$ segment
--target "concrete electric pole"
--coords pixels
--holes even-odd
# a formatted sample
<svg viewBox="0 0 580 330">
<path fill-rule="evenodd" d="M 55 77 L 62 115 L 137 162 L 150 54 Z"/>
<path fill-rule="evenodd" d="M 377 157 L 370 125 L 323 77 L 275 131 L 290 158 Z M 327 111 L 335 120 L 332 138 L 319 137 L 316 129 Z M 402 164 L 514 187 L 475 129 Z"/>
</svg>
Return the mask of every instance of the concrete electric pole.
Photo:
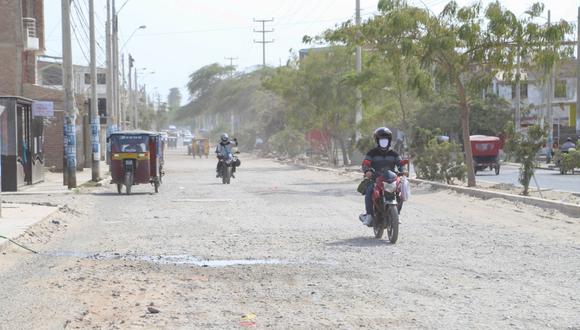
<svg viewBox="0 0 580 330">
<path fill-rule="evenodd" d="M 91 41 L 90 49 L 91 65 L 90 69 L 91 71 L 91 100 L 89 116 L 91 131 L 91 137 L 92 159 L 91 167 L 92 171 L 92 181 L 96 182 L 100 180 L 100 141 L 99 137 L 100 125 L 100 121 L 98 111 L 97 86 L 97 75 L 96 52 L 95 23 L 94 0 L 89 0 L 90 41 Z"/>
<path fill-rule="evenodd" d="M 129 55 L 128 74 L 128 104 L 127 109 L 129 109 L 130 113 L 133 114 L 132 108 L 133 102 L 132 80 L 132 69 L 134 65 L 134 60 L 130 53 Z M 132 114 L 131 117 L 131 123 L 135 122 L 134 121 Z"/>
<path fill-rule="evenodd" d="M 229 65 L 232 69 L 232 76 L 235 69 L 235 65 L 234 67 L 233 61 L 240 59 L 236 57 L 225 57 L 224 59 L 229 61 L 230 63 L 230 65 Z"/>
<path fill-rule="evenodd" d="M 137 78 L 137 68 L 135 68 L 134 73 L 134 97 L 133 112 L 133 116 L 134 120 L 133 125 L 134 129 L 138 129 L 139 125 L 138 111 L 139 95 L 139 88 Z"/>
<path fill-rule="evenodd" d="M 261 23 L 262 25 L 262 30 L 258 30 L 254 29 L 255 34 L 256 33 L 262 33 L 262 39 L 263 40 L 259 41 L 254 40 L 254 43 L 258 43 L 262 44 L 263 52 L 263 68 L 267 67 L 266 66 L 266 44 L 275 42 L 274 41 L 274 39 L 266 41 L 266 33 L 270 33 L 274 32 L 274 29 L 266 30 L 264 25 L 268 22 L 273 22 L 274 18 L 271 19 L 261 19 L 263 20 L 254 19 L 254 22 Z"/>
<path fill-rule="evenodd" d="M 551 155 L 553 142 L 553 109 L 552 105 L 554 89 L 555 80 L 554 73 L 554 65 L 549 70 L 548 75 L 547 98 L 547 122 L 548 130 L 547 143 L 546 143 L 548 159 L 551 159 Z M 548 10 L 548 28 L 551 24 L 551 12 L 552 11 Z"/>
<path fill-rule="evenodd" d="M 577 48 L 576 59 L 577 63 L 576 68 L 576 79 L 577 77 L 576 86 L 576 133 L 577 137 L 580 137 L 580 7 L 578 7 L 577 33 Z"/>
<path fill-rule="evenodd" d="M 361 124 L 363 117 L 362 94 L 360 88 L 356 88 L 356 122 L 357 128 L 356 141 L 360 140 L 361 136 L 359 125 Z M 355 68 L 358 75 L 362 72 L 362 48 L 359 44 L 356 48 L 356 59 Z M 356 26 L 360 28 L 361 22 L 361 15 L 360 0 L 356 0 Z M 360 32 L 357 32 L 357 39 L 359 36 Z"/>
<path fill-rule="evenodd" d="M 65 143 L 64 145 L 65 161 L 63 172 L 66 178 L 67 184 L 69 189 L 76 188 L 77 184 L 76 179 L 76 135 L 75 116 L 76 118 L 73 84 L 73 69 L 72 58 L 71 35 L 70 0 L 61 0 L 62 12 L 62 20 L 63 74 L 64 96 L 64 109 L 65 107 L 64 124 Z"/>
<path fill-rule="evenodd" d="M 106 75 L 106 85 L 107 97 L 106 101 L 107 123 L 107 130 L 109 134 L 113 130 L 113 126 L 115 125 L 113 113 L 113 80 L 112 57 L 112 44 L 111 21 L 111 0 L 107 0 L 107 9 L 106 34 L 106 64 L 107 68 Z"/>
<path fill-rule="evenodd" d="M 123 127 L 123 119 L 120 112 L 120 96 L 119 73 L 119 59 L 118 36 L 118 15 L 116 9 L 115 0 L 112 0 L 112 16 L 113 22 L 112 31 L 113 66 L 113 110 L 118 126 Z"/>
<path fill-rule="evenodd" d="M 235 113 L 233 109 L 230 114 L 230 134 L 234 134 L 235 132 Z M 230 61 L 230 67 L 231 69 L 230 78 L 233 77 L 235 70 L 235 68 L 232 62 L 239 59 L 236 57 L 225 57 L 225 59 Z"/>
<path fill-rule="evenodd" d="M 356 102 L 355 107 L 355 143 L 359 142 L 362 136 L 360 129 L 361 124 L 363 119 L 363 113 L 362 94 L 361 89 L 357 87 L 355 91 Z M 356 47 L 355 60 L 355 69 L 357 74 L 360 74 L 362 71 L 362 48 L 360 45 Z M 352 158 L 348 160 L 351 163 L 359 163 L 363 161 L 363 156 L 361 152 L 355 148 L 352 154 Z M 361 24 L 361 13 L 360 0 L 356 0 L 356 10 L 355 23 L 358 29 Z M 360 32 L 357 32 L 357 40 L 360 36 Z"/>
<path fill-rule="evenodd" d="M 521 63 L 520 48 L 518 48 L 517 53 L 516 76 L 515 95 L 516 99 L 515 110 L 515 130 L 518 134 L 521 130 Z"/>
</svg>

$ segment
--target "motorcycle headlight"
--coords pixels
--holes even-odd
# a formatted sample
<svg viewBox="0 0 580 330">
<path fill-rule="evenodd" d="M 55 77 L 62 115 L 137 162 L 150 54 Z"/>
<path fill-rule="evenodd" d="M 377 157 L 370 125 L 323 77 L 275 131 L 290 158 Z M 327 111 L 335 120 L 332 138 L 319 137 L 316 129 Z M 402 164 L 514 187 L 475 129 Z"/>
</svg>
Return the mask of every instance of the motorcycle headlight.
<svg viewBox="0 0 580 330">
<path fill-rule="evenodd" d="M 388 192 L 389 193 L 394 193 L 396 189 L 396 184 L 394 182 L 390 183 L 386 182 L 383 182 L 384 191 Z"/>
</svg>

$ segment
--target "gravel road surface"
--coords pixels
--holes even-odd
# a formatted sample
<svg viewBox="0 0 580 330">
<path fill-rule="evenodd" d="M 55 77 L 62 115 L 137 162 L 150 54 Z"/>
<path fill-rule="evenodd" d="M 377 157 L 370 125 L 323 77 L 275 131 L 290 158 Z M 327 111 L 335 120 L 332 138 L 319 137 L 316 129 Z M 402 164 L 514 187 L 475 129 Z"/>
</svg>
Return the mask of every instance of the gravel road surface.
<svg viewBox="0 0 580 330">
<path fill-rule="evenodd" d="M 361 225 L 356 216 L 363 210 L 363 198 L 355 192 L 357 181 L 339 174 L 301 169 L 247 156 L 231 185 L 222 185 L 215 177 L 215 160 L 194 160 L 181 152 L 170 151 L 167 156 L 167 175 L 158 195 L 150 186 L 134 186 L 134 195 L 117 195 L 114 185 L 83 190 L 78 194 L 66 196 L 43 196 L 45 200 L 67 205 L 61 212 L 32 228 L 20 241 L 41 252 L 36 256 L 10 245 L 0 255 L 0 329 L 198 329 L 202 328 L 233 329 L 250 327 L 282 329 L 426 328 L 437 329 L 580 329 L 580 221 L 557 213 L 498 200 L 484 201 L 448 192 L 415 186 L 411 201 L 404 205 L 399 240 L 396 245 L 372 238 L 372 230 Z M 11 196 L 12 201 L 42 199 L 38 196 Z"/>
</svg>

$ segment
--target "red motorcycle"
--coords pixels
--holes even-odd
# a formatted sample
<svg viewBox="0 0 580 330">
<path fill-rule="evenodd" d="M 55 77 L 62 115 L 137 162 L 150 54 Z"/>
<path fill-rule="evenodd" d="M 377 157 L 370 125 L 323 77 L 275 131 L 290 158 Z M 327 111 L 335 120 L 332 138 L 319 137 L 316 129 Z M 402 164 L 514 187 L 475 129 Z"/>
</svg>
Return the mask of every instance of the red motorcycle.
<svg viewBox="0 0 580 330">
<path fill-rule="evenodd" d="M 373 226 L 375 238 L 382 238 L 385 229 L 387 229 L 388 240 L 394 245 L 398 239 L 399 223 L 399 215 L 403 202 L 402 194 L 403 184 L 403 173 L 398 173 L 388 170 L 376 177 L 374 189 L 372 197 L 374 210 Z M 403 160 L 404 165 L 408 164 L 408 160 Z"/>
</svg>

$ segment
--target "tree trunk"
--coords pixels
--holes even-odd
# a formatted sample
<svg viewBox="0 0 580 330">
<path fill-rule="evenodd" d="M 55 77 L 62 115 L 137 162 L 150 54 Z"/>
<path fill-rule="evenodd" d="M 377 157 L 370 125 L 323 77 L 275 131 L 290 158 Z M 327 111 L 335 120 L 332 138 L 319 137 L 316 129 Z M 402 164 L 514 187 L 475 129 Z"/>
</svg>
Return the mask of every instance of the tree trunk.
<svg viewBox="0 0 580 330">
<path fill-rule="evenodd" d="M 462 82 L 460 80 L 458 76 L 456 79 L 456 85 L 460 100 L 460 106 L 461 118 L 462 132 L 463 144 L 465 155 L 465 159 L 467 170 L 468 186 L 473 188 L 476 184 L 473 157 L 470 140 L 470 132 L 469 121 L 470 109 L 467 100 L 466 92 Z"/>
<path fill-rule="evenodd" d="M 345 141 L 343 137 L 339 137 L 338 139 L 340 144 L 341 152 L 342 152 L 343 166 L 347 166 L 350 165 L 350 161 L 348 153 L 348 150 Z"/>
</svg>

